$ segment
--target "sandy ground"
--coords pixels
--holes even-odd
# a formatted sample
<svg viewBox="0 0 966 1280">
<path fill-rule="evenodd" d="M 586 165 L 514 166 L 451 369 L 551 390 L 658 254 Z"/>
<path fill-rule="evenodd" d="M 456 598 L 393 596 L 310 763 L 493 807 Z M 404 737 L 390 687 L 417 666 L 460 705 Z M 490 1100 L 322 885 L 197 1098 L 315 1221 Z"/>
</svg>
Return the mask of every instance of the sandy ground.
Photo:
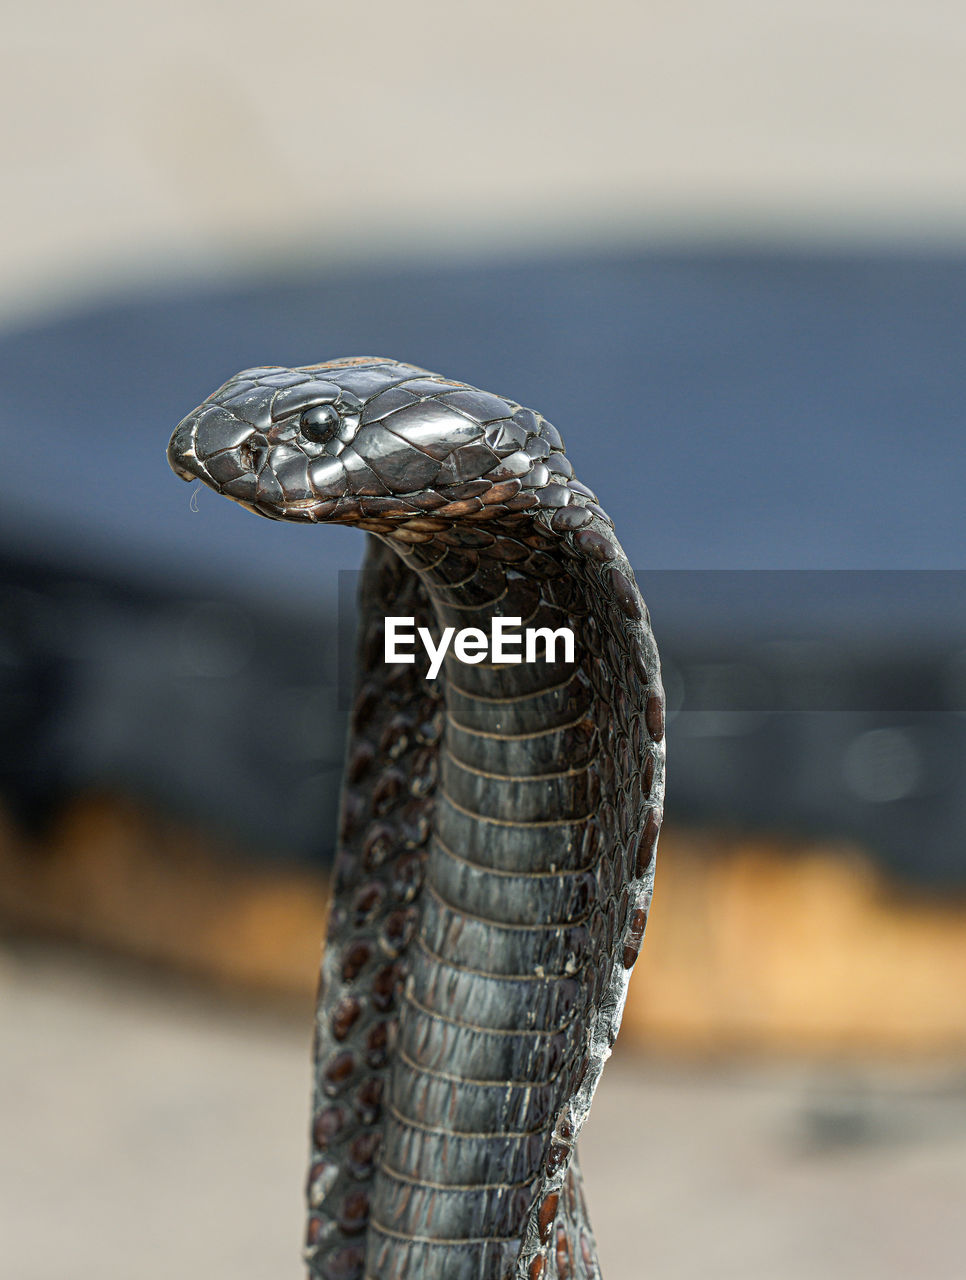
<svg viewBox="0 0 966 1280">
<path fill-rule="evenodd" d="M 170 1280 L 171 1275 L 236 1280 L 302 1275 L 298 1257 L 308 1069 L 308 1019 L 234 1004 L 65 953 L 9 944 L 0 954 L 0 1219 L 5 1275 L 14 1280 Z M 674 1066 L 618 1054 L 608 1068 L 581 1150 L 606 1280 L 724 1278 L 748 1280 L 962 1279 L 966 1239 L 966 1064 L 929 1068 L 704 1065 Z"/>
</svg>

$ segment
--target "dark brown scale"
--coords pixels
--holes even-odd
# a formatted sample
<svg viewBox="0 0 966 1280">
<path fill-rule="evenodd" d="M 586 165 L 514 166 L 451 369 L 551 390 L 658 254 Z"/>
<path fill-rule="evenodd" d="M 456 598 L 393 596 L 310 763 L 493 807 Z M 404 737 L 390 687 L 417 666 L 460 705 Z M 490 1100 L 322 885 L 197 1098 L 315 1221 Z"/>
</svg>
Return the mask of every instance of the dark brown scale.
<svg viewBox="0 0 966 1280">
<path fill-rule="evenodd" d="M 632 967 L 637 958 L 644 935 L 646 920 L 646 912 L 642 909 L 636 909 L 631 918 L 630 930 L 626 939 L 623 954 L 623 963 L 625 968 Z"/>
<path fill-rule="evenodd" d="M 418 854 L 410 854 L 398 860 L 395 865 L 390 890 L 393 897 L 397 900 L 404 902 L 409 902 L 416 896 L 422 884 L 423 878 L 423 857 Z"/>
<path fill-rule="evenodd" d="M 640 679 L 645 685 L 649 683 L 653 676 L 653 672 L 649 670 L 649 667 L 646 654 L 640 649 L 635 647 L 633 654 L 633 659 L 635 668 Z"/>
<path fill-rule="evenodd" d="M 640 838 L 637 851 L 636 872 L 638 876 L 644 875 L 650 867 L 653 861 L 663 813 L 657 809 L 651 809 L 648 813 Z"/>
<path fill-rule="evenodd" d="M 655 760 L 653 754 L 649 752 L 645 758 L 642 775 L 642 789 L 646 797 L 649 797 L 653 786 L 655 767 Z"/>
<path fill-rule="evenodd" d="M 645 709 L 645 721 L 650 737 L 656 742 L 660 742 L 664 736 L 664 699 L 662 693 L 654 692 L 648 696 Z"/>
<path fill-rule="evenodd" d="M 342 967 L 343 980 L 347 982 L 353 981 L 367 964 L 373 953 L 371 944 L 363 940 L 352 942 L 344 953 Z"/>
<path fill-rule="evenodd" d="M 380 742 L 380 751 L 390 759 L 397 760 L 405 751 L 409 742 L 409 736 L 412 729 L 412 717 L 405 714 L 398 714 L 389 721 L 384 730 Z M 384 651 L 380 650 L 380 662 Z"/>
<path fill-rule="evenodd" d="M 353 918 L 356 925 L 361 925 L 372 919 L 378 910 L 386 896 L 385 886 L 380 882 L 373 882 L 363 887 L 356 895 L 353 902 Z"/>
<path fill-rule="evenodd" d="M 623 861 L 624 874 L 629 878 L 637 878 L 637 873 L 636 869 L 637 861 L 637 856 L 638 840 L 637 836 L 633 836 L 625 845 Z"/>
<path fill-rule="evenodd" d="M 542 1280 L 545 1269 L 545 1259 L 542 1255 L 538 1255 L 532 1261 L 530 1265 L 528 1275 L 530 1280 Z"/>
<path fill-rule="evenodd" d="M 374 758 L 374 749 L 370 743 L 362 741 L 353 751 L 347 766 L 346 775 L 349 785 L 356 785 L 367 775 L 372 766 Z"/>
<path fill-rule="evenodd" d="M 553 1223 L 556 1216 L 559 1197 L 559 1193 L 554 1193 L 545 1197 L 540 1207 L 538 1218 L 539 1238 L 543 1244 L 547 1244 L 550 1239 Z"/>
<path fill-rule="evenodd" d="M 361 1014 L 362 1008 L 360 1001 L 356 998 L 351 996 L 344 996 L 336 1005 L 331 1021 L 333 1037 L 338 1041 L 344 1041 Z"/>
<path fill-rule="evenodd" d="M 384 1065 L 387 1060 L 390 1043 L 390 1024 L 386 1022 L 380 1022 L 375 1025 L 366 1036 L 366 1063 L 373 1068 L 378 1068 Z"/>
<path fill-rule="evenodd" d="M 411 764 L 410 792 L 417 797 L 425 797 L 431 795 L 435 788 L 438 778 L 438 758 L 435 749 L 427 748 L 416 753 L 413 758 Z"/>
<path fill-rule="evenodd" d="M 369 1197 L 364 1190 L 356 1190 L 349 1193 L 343 1200 L 337 1220 L 341 1229 L 348 1235 L 356 1235 L 364 1231 L 368 1223 L 369 1215 Z"/>
<path fill-rule="evenodd" d="M 476 497 L 448 503 L 438 509 L 440 515 L 455 518 L 484 510 L 481 498 Z"/>
<path fill-rule="evenodd" d="M 513 413 L 512 420 L 522 428 L 527 435 L 536 435 L 542 431 L 546 436 L 550 424 L 542 420 L 533 410 L 526 408 L 520 408 Z"/>
<path fill-rule="evenodd" d="M 438 494 L 434 492 L 426 492 L 412 496 L 411 501 L 412 506 L 418 510 L 433 511 L 444 504 L 445 500 Z"/>
<path fill-rule="evenodd" d="M 399 819 L 399 832 L 405 846 L 411 849 L 419 848 L 425 845 L 432 831 L 431 814 L 424 799 L 418 798 L 404 806 Z"/>
<path fill-rule="evenodd" d="M 343 1108 L 339 1106 L 329 1106 L 317 1114 L 313 1124 L 312 1135 L 315 1147 L 320 1150 L 326 1150 L 345 1128 L 346 1120 L 346 1114 Z"/>
<path fill-rule="evenodd" d="M 623 788 L 626 801 L 623 811 L 625 815 L 625 822 L 628 827 L 633 826 L 636 822 L 636 816 L 639 812 L 642 800 L 642 793 L 641 778 L 639 774 L 635 774 L 632 778 L 630 785 Z M 627 831 L 623 829 L 621 838 L 626 839 Z"/>
<path fill-rule="evenodd" d="M 379 823 L 370 827 L 365 836 L 362 854 L 362 864 L 367 870 L 371 871 L 382 865 L 392 854 L 395 841 L 395 833 L 393 828 L 383 823 Z"/>
<path fill-rule="evenodd" d="M 484 479 L 478 479 L 464 483 L 440 488 L 441 493 L 450 501 L 476 497 L 487 491 L 490 487 L 488 482 Z M 466 536 L 468 531 L 461 527 L 455 531 L 464 545 L 479 545 L 470 538 Z"/>
<path fill-rule="evenodd" d="M 618 554 L 618 549 L 612 540 L 592 529 L 581 529 L 575 535 L 575 545 L 586 555 L 596 561 L 603 563 L 610 561 L 616 558 Z"/>
<path fill-rule="evenodd" d="M 610 569 L 610 582 L 620 608 L 626 617 L 632 620 L 637 620 L 640 616 L 640 606 L 639 597 L 635 587 L 623 572 L 618 569 Z"/>
<path fill-rule="evenodd" d="M 395 1006 L 396 989 L 399 981 L 399 975 L 395 966 L 388 966 L 378 971 L 374 977 L 370 988 L 372 1004 L 377 1009 L 383 1012 L 391 1011 Z"/>
<path fill-rule="evenodd" d="M 511 564 L 526 560 L 530 553 L 529 548 L 515 539 L 507 536 L 500 536 L 488 551 L 488 556 L 499 561 Z"/>
<path fill-rule="evenodd" d="M 575 1076 L 575 1084 L 574 1093 L 584 1085 L 590 1066 L 590 1062 L 589 1057 L 585 1055 L 583 1059 L 579 1062 Z"/>
<path fill-rule="evenodd" d="M 384 1090 L 384 1081 L 377 1077 L 371 1077 L 362 1084 L 356 1091 L 353 1097 L 352 1104 L 354 1112 L 362 1124 L 369 1126 L 377 1122 L 381 1115 Z"/>
<path fill-rule="evenodd" d="M 564 448 L 562 439 L 559 433 L 553 425 L 545 420 L 540 420 L 538 429 L 543 438 L 548 441 L 552 449 L 562 452 Z"/>
<path fill-rule="evenodd" d="M 407 783 L 406 777 L 397 767 L 385 771 L 382 775 L 373 792 L 372 803 L 373 812 L 376 816 L 381 817 L 386 815 L 406 789 Z"/>
<path fill-rule="evenodd" d="M 487 505 L 501 503 L 514 496 L 520 492 L 522 486 L 520 480 L 516 478 L 510 478 L 491 485 L 484 497 L 484 501 Z"/>
<path fill-rule="evenodd" d="M 392 913 L 387 919 L 383 927 L 382 936 L 385 948 L 394 955 L 405 949 L 414 932 L 416 924 L 416 915 L 414 911 L 404 911 L 400 910 Z"/>
<path fill-rule="evenodd" d="M 558 1280 L 571 1280 L 573 1260 L 570 1241 L 563 1226 L 557 1228 L 555 1256 Z"/>
<path fill-rule="evenodd" d="M 551 526 L 558 534 L 579 529 L 586 525 L 592 518 L 591 513 L 583 506 L 569 505 L 556 510 L 551 521 Z"/>
<path fill-rule="evenodd" d="M 306 1194 L 311 1205 L 312 1198 L 315 1193 L 318 1181 L 322 1178 L 329 1166 L 326 1161 L 317 1161 L 310 1165 L 306 1180 Z"/>
<path fill-rule="evenodd" d="M 552 509 L 565 509 L 571 498 L 570 490 L 563 484 L 545 483 L 539 491 L 539 499 L 541 507 Z M 545 464 L 540 464 L 544 472 L 548 470 Z"/>
<path fill-rule="evenodd" d="M 488 477 L 496 481 L 517 478 L 523 484 L 525 484 L 533 465 L 533 459 L 527 454 L 525 449 L 518 449 L 503 457 L 497 466 L 493 467 L 488 473 Z"/>
<path fill-rule="evenodd" d="M 438 743 L 443 733 L 444 720 L 442 712 L 438 711 L 431 714 L 421 721 L 417 727 L 416 734 L 419 741 L 427 745 L 434 745 Z"/>
<path fill-rule="evenodd" d="M 507 501 L 506 506 L 511 511 L 522 511 L 530 509 L 539 505 L 539 496 L 531 490 L 524 490 L 513 498 Z"/>
<path fill-rule="evenodd" d="M 565 455 L 555 452 L 548 455 L 545 459 L 545 461 L 551 473 L 563 475 L 568 478 L 572 478 L 573 474 L 573 467 Z"/>
<path fill-rule="evenodd" d="M 348 1149 L 348 1169 L 354 1177 L 361 1180 L 370 1177 L 373 1171 L 375 1160 L 382 1138 L 381 1131 L 376 1129 L 368 1129 L 353 1140 Z"/>
<path fill-rule="evenodd" d="M 343 1090 L 353 1076 L 356 1066 L 355 1058 L 351 1052 L 346 1051 L 338 1054 L 332 1059 L 324 1070 L 323 1077 L 325 1091 L 333 1097 Z"/>
</svg>

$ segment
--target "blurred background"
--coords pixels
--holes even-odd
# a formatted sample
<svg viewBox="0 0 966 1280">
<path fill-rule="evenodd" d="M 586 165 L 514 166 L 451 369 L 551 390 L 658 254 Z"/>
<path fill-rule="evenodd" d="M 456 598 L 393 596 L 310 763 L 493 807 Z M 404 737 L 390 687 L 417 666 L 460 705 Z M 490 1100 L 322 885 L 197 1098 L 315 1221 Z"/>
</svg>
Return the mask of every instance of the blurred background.
<svg viewBox="0 0 966 1280">
<path fill-rule="evenodd" d="M 0 1033 L 0 1229 L 11 1280 L 159 1280 L 175 1271 L 227 1280 L 299 1273 L 310 1019 L 340 778 L 360 537 L 270 524 L 175 480 L 162 456 L 172 425 L 242 366 L 378 353 L 412 361 L 538 407 L 563 433 L 578 473 L 598 489 L 637 571 L 663 652 L 670 711 L 668 804 L 652 919 L 615 1053 L 581 1148 L 606 1276 L 961 1279 L 966 1248 L 966 566 L 963 553 L 966 373 L 966 13 L 946 0 L 603 4 L 327 4 L 40 2 L 6 9 L 2 60 L 4 233 L 0 238 Z"/>
</svg>

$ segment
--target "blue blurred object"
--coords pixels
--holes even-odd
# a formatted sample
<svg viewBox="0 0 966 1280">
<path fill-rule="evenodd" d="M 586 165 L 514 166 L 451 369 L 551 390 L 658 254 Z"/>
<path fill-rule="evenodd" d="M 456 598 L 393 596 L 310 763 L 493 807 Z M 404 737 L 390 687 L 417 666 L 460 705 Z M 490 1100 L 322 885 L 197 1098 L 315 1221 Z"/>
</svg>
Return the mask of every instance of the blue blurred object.
<svg viewBox="0 0 966 1280">
<path fill-rule="evenodd" d="M 966 751 L 966 601 L 963 542 L 966 260 L 922 254 L 749 254 L 705 252 L 549 259 L 441 268 L 358 269 L 173 292 L 97 306 L 0 339 L 0 423 L 6 464 L 0 473 L 1 714 L 8 744 L 0 755 L 0 782 L 25 814 L 42 814 L 60 792 L 90 785 L 119 785 L 209 821 L 253 845 L 313 858 L 329 852 L 338 784 L 346 658 L 335 668 L 337 573 L 358 564 L 363 540 L 354 531 L 273 525 L 178 482 L 163 459 L 171 426 L 229 375 L 252 363 L 302 364 L 341 355 L 374 354 L 403 358 L 537 407 L 561 430 L 579 475 L 598 488 L 642 581 L 669 669 L 671 812 L 860 838 L 909 876 L 966 882 L 966 800 L 959 780 Z M 807 575 L 747 570 L 907 570 Z M 290 816 L 282 829 L 273 814 L 280 799 Z"/>
</svg>

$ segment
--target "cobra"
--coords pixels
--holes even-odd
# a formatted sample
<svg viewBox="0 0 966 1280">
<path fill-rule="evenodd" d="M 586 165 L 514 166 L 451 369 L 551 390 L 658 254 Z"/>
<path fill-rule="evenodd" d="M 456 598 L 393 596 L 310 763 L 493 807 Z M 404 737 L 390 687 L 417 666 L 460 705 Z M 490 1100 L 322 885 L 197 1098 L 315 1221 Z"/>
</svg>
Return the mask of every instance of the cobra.
<svg viewBox="0 0 966 1280">
<path fill-rule="evenodd" d="M 324 1280 L 568 1280 L 601 1275 L 574 1146 L 617 1033 L 630 973 L 642 940 L 652 887 L 664 781 L 664 702 L 650 620 L 611 522 L 592 491 L 576 479 L 559 434 L 538 412 L 397 360 L 353 357 L 292 369 L 274 365 L 248 369 L 231 378 L 176 428 L 167 453 L 174 470 L 271 519 L 358 525 L 370 535 L 361 583 L 357 686 L 352 707 L 337 855 L 317 1011 L 306 1256 L 311 1276 Z M 469 665 L 448 652 L 437 680 L 427 680 L 424 663 L 385 663 L 385 617 L 406 616 L 438 638 L 446 627 L 490 629 L 494 617 L 521 618 L 525 627 L 574 630 L 574 660 Z"/>
</svg>

